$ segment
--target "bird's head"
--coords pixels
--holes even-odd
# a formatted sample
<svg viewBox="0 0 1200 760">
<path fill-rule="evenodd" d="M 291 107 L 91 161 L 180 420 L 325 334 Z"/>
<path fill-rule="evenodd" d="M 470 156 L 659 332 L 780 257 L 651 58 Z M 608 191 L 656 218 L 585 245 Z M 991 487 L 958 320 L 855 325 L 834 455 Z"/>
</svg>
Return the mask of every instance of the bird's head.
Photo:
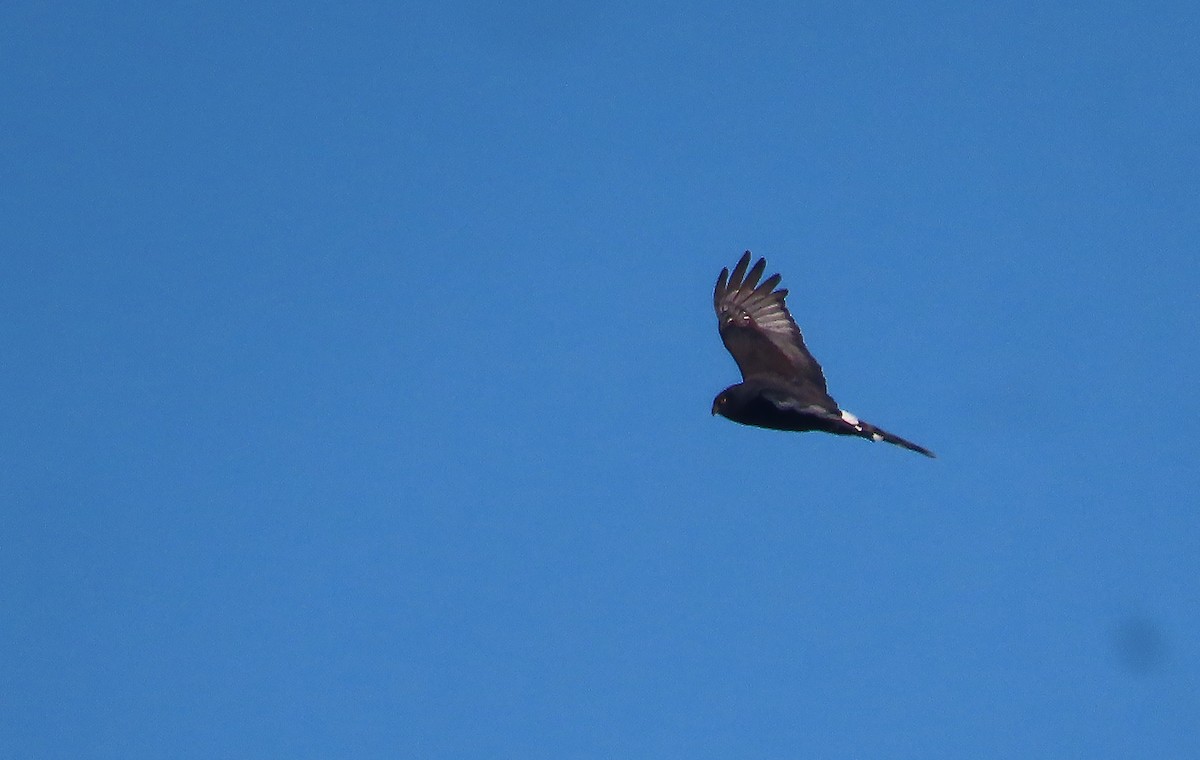
<svg viewBox="0 0 1200 760">
<path fill-rule="evenodd" d="M 731 389 L 727 388 L 721 392 L 714 398 L 711 411 L 712 415 L 722 414 L 723 416 L 727 416 L 727 410 L 732 402 L 732 396 Z"/>
</svg>

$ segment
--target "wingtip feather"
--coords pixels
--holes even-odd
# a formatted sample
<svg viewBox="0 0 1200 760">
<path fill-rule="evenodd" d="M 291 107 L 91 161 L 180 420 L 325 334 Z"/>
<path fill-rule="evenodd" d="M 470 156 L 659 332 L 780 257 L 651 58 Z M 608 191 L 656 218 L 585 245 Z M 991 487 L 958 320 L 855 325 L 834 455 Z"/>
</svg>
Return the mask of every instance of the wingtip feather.
<svg viewBox="0 0 1200 760">
<path fill-rule="evenodd" d="M 736 289 L 740 286 L 750 261 L 751 255 L 749 251 L 746 251 L 736 264 L 728 280 L 730 286 Z"/>
<path fill-rule="evenodd" d="M 719 312 L 721 302 L 725 294 L 726 288 L 728 281 L 729 272 L 727 268 L 722 268 L 718 280 L 714 289 L 714 306 Z"/>
<path fill-rule="evenodd" d="M 765 258 L 759 258 L 747 274 L 739 287 L 739 290 L 746 290 L 753 291 L 765 270 L 766 264 Z"/>
</svg>

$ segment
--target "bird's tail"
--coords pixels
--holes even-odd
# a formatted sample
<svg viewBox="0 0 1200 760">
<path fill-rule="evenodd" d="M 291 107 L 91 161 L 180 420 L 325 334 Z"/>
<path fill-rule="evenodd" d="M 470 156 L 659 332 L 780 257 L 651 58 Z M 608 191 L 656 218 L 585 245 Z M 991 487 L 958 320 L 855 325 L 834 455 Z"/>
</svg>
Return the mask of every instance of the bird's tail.
<svg viewBox="0 0 1200 760">
<path fill-rule="evenodd" d="M 843 420 L 851 426 L 852 430 L 847 432 L 876 442 L 881 441 L 890 443 L 935 459 L 936 455 L 933 452 L 919 445 L 900 437 L 859 419 L 844 410 L 841 414 Z"/>
<path fill-rule="evenodd" d="M 881 440 L 907 449 L 924 455 L 931 458 L 937 457 L 933 452 L 921 446 L 910 441 L 873 426 L 867 425 L 874 432 L 865 436 L 874 440 Z"/>
</svg>

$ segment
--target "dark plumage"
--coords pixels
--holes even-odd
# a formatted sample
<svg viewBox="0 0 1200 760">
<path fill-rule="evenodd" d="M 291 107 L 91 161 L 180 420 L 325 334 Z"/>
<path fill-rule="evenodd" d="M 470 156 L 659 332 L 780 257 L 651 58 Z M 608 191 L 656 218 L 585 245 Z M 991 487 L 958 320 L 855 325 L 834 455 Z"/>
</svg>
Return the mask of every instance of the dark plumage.
<svg viewBox="0 0 1200 760">
<path fill-rule="evenodd" d="M 821 367 L 805 346 L 802 334 L 785 305 L 786 289 L 776 289 L 782 278 L 778 273 L 759 283 L 767 264 L 762 257 L 750 268 L 751 253 L 746 251 L 732 271 L 722 269 L 714 290 L 714 305 L 723 342 L 739 367 L 744 381 L 723 390 L 714 400 L 712 412 L 742 424 L 788 431 L 818 431 L 888 442 L 931 457 L 931 451 L 872 425 L 841 409 L 829 394 Z"/>
</svg>

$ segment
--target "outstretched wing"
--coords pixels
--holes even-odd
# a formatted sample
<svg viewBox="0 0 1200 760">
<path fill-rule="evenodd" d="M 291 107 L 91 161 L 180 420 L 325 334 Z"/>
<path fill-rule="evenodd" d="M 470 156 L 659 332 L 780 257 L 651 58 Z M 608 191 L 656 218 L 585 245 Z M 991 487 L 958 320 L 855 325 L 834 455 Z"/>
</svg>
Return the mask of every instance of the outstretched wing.
<svg viewBox="0 0 1200 760">
<path fill-rule="evenodd" d="M 785 305 L 786 289 L 776 289 L 782 278 L 777 273 L 758 284 L 767 264 L 762 257 L 748 270 L 752 254 L 747 250 L 730 273 L 726 268 L 721 271 L 714 292 L 714 307 L 718 317 L 720 334 L 726 347 L 737 363 L 744 379 L 765 374 L 775 375 L 800 384 L 815 386 L 827 394 L 826 382 L 821 367 L 805 346 L 802 334 Z"/>
</svg>

